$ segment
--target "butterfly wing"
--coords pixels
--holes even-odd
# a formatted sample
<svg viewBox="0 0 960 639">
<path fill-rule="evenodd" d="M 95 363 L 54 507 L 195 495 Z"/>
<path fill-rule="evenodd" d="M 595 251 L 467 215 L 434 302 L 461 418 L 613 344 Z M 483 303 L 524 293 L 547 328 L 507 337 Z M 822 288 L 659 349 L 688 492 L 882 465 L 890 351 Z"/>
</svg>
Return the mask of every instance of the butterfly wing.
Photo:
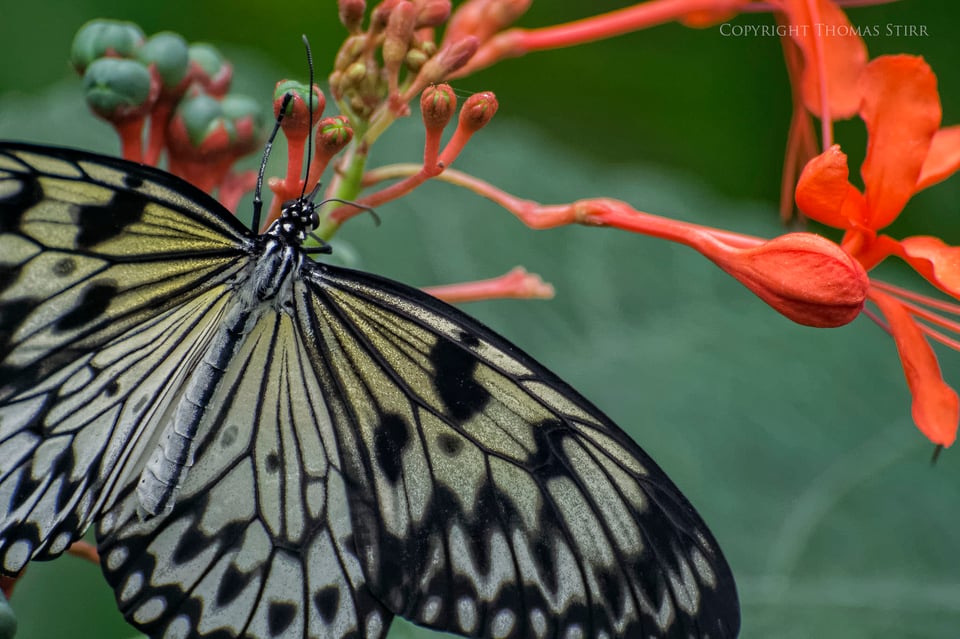
<svg viewBox="0 0 960 639">
<path fill-rule="evenodd" d="M 576 392 L 518 349 L 471 318 L 418 291 L 371 275 L 318 265 L 306 275 L 313 294 L 298 309 L 303 332 L 317 337 L 306 341 L 313 363 L 324 368 L 348 414 L 334 423 L 340 439 L 357 553 L 372 592 L 393 612 L 420 624 L 468 636 L 499 637 L 736 637 L 739 627 L 739 610 L 733 577 L 710 531 L 673 483 L 631 439 Z"/>
<path fill-rule="evenodd" d="M 348 409 L 331 387 L 322 368 L 309 359 L 313 350 L 289 314 L 271 311 L 259 320 L 227 367 L 198 432 L 196 457 L 171 513 L 141 522 L 136 514 L 137 504 L 134 485 L 97 527 L 103 569 L 128 620 L 153 637 L 221 636 L 266 637 L 378 638 L 385 635 L 393 615 L 368 592 L 354 547 L 344 474 L 341 470 L 334 422 L 345 422 Z"/>
<path fill-rule="evenodd" d="M 200 355 L 229 296 L 228 283 L 246 266 L 250 234 L 210 197 L 163 172 L 106 157 L 69 150 L 7 143 L 0 145 L 0 503 L 7 506 L 0 516 L 0 571 L 15 573 L 31 558 L 56 557 L 81 534 L 104 505 L 138 468 L 140 455 L 154 447 L 164 415 L 177 397 L 190 365 Z"/>
</svg>

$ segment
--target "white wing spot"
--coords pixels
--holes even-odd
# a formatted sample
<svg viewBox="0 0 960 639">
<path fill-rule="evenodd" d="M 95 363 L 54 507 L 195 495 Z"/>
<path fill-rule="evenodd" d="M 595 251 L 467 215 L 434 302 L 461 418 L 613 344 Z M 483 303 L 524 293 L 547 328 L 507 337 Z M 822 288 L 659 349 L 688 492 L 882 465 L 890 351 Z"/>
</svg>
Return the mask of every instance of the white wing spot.
<svg viewBox="0 0 960 639">
<path fill-rule="evenodd" d="M 672 571 L 668 571 L 668 578 L 673 589 L 678 607 L 682 610 L 692 615 L 696 614 L 699 604 L 699 589 L 693 574 L 688 563 L 683 556 L 678 553 L 677 558 L 680 571 L 679 575 Z"/>
<path fill-rule="evenodd" d="M 717 583 L 715 575 L 710 564 L 700 551 L 699 549 L 694 547 L 691 551 L 691 558 L 694 568 L 702 581 L 711 588 L 716 588 Z"/>
<path fill-rule="evenodd" d="M 128 547 L 124 546 L 117 546 L 108 553 L 105 559 L 105 563 L 108 570 L 113 571 L 117 571 L 123 563 L 125 563 L 129 555 Z"/>
<path fill-rule="evenodd" d="M 515 622 L 515 615 L 510 609 L 503 609 L 496 614 L 491 625 L 492 638 L 497 639 L 501 639 L 508 636 L 512 630 Z"/>
<path fill-rule="evenodd" d="M 161 597 L 156 596 L 149 599 L 137 608 L 133 616 L 135 622 L 143 624 L 149 623 L 157 619 L 163 614 L 167 607 L 165 599 Z"/>
<path fill-rule="evenodd" d="M 49 550 L 50 554 L 59 554 L 66 550 L 71 542 L 71 535 L 65 532 L 61 532 L 50 545 Z"/>
<path fill-rule="evenodd" d="M 547 620 L 543 611 L 539 608 L 535 608 L 530 611 L 530 626 L 532 629 L 536 638 L 540 639 L 546 636 L 547 628 Z"/>
<path fill-rule="evenodd" d="M 367 617 L 366 623 L 367 631 L 367 635 L 369 639 L 379 639 L 383 633 L 383 621 L 379 612 L 377 611 L 372 611 Z"/>
<path fill-rule="evenodd" d="M 189 618 L 183 615 L 179 615 L 166 629 L 164 635 L 164 639 L 185 639 L 188 637 L 192 636 L 193 631 L 191 622 Z"/>
<path fill-rule="evenodd" d="M 457 613 L 459 622 L 462 630 L 468 633 L 473 633 L 477 622 L 477 612 L 475 603 L 471 600 L 465 597 L 459 599 L 457 603 Z"/>
<path fill-rule="evenodd" d="M 584 639 L 584 634 L 583 630 L 579 624 L 573 624 L 567 628 L 564 635 L 564 639 Z"/>
<path fill-rule="evenodd" d="M 660 609 L 657 613 L 655 621 L 661 630 L 666 631 L 672 623 L 674 615 L 674 610 L 668 593 L 664 591 Z"/>
<path fill-rule="evenodd" d="M 20 539 L 11 544 L 6 553 L 4 568 L 6 571 L 14 573 L 20 571 L 29 559 L 32 552 L 32 545 L 25 540 Z"/>
<path fill-rule="evenodd" d="M 442 598 L 434 596 L 429 598 L 423 608 L 421 617 L 424 622 L 428 624 L 432 623 L 435 621 L 442 609 Z"/>
<path fill-rule="evenodd" d="M 143 575 L 139 572 L 133 572 L 128 577 L 119 593 L 119 597 L 120 601 L 125 602 L 129 601 L 135 597 L 143 588 Z"/>
</svg>

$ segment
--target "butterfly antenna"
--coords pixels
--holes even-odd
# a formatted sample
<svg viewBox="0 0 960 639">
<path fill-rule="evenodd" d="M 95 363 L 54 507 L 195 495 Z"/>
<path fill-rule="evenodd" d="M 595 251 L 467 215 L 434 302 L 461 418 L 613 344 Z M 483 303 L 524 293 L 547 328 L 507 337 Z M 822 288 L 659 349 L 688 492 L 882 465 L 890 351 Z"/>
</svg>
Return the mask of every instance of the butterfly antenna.
<svg viewBox="0 0 960 639">
<path fill-rule="evenodd" d="M 260 167 L 257 179 L 253 202 L 253 215 L 251 227 L 255 232 L 259 232 L 262 209 L 262 186 L 268 160 L 272 147 L 281 125 L 282 120 L 293 96 L 292 92 L 287 92 L 283 97 L 282 103 L 272 131 L 265 145 Z"/>
<path fill-rule="evenodd" d="M 347 200 L 335 197 L 331 197 L 322 201 L 319 205 L 325 204 L 329 202 L 336 202 L 352 206 L 367 212 L 373 217 L 376 226 L 381 226 L 381 219 L 373 207 L 368 206 L 351 200 Z"/>
<path fill-rule="evenodd" d="M 306 193 L 306 185 L 309 178 L 310 168 L 312 159 L 313 137 L 313 104 L 314 68 L 311 48 L 307 36 L 302 33 L 302 38 L 305 48 L 308 66 L 309 79 L 308 84 L 308 136 L 306 165 L 304 180 L 300 198 L 303 199 Z M 310 199 L 311 203 L 319 188 L 319 181 L 316 188 L 311 191 Z"/>
</svg>

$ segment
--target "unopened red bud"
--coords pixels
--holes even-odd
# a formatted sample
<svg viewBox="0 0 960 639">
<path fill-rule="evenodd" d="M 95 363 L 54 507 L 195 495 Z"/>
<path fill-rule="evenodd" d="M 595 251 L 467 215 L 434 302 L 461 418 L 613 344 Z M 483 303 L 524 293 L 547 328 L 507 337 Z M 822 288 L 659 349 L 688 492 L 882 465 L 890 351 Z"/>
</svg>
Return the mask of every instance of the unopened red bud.
<svg viewBox="0 0 960 639">
<path fill-rule="evenodd" d="M 328 155 L 334 155 L 344 148 L 353 138 L 353 131 L 349 124 L 348 120 L 345 116 L 339 115 L 322 119 L 319 124 L 316 140 L 316 145 L 318 152 Z"/>
<path fill-rule="evenodd" d="M 449 21 L 445 36 L 449 40 L 460 38 L 467 35 L 472 35 L 478 38 L 481 42 L 485 42 L 495 34 L 511 24 L 524 14 L 529 7 L 532 0 L 468 0 L 457 7 Z"/>
<path fill-rule="evenodd" d="M 473 95 L 468 98 L 460 112 L 459 121 L 459 127 L 472 133 L 486 126 L 496 113 L 498 109 L 498 102 L 494 93 L 489 91 L 485 91 Z"/>
<path fill-rule="evenodd" d="M 719 244 L 711 244 L 703 253 L 777 311 L 793 321 L 803 325 L 823 328 L 843 326 L 856 318 L 862 310 L 869 286 L 869 278 L 861 265 L 838 245 L 818 235 L 810 233 L 789 233 L 752 248 L 735 248 Z"/>
<path fill-rule="evenodd" d="M 230 134 L 225 126 L 221 102 L 212 96 L 198 91 L 191 93 L 179 102 L 175 114 L 168 127 L 168 146 L 172 155 L 179 156 L 216 157 L 227 150 L 230 144 Z"/>
<path fill-rule="evenodd" d="M 421 2 L 416 17 L 416 28 L 433 27 L 439 26 L 446 22 L 450 15 L 452 7 L 450 0 L 426 0 Z"/>
<path fill-rule="evenodd" d="M 440 49 L 423 67 L 418 77 L 418 81 L 428 84 L 442 81 L 449 75 L 466 64 L 478 50 L 480 42 L 475 36 L 466 36 L 456 41 L 449 43 Z"/>
<path fill-rule="evenodd" d="M 384 30 L 387 26 L 390 15 L 394 9 L 399 3 L 408 0 L 383 0 L 380 4 L 375 7 L 371 15 L 370 24 L 370 31 L 373 33 L 378 33 Z"/>
<path fill-rule="evenodd" d="M 341 22 L 347 29 L 351 33 L 357 33 L 361 30 L 362 22 L 366 9 L 366 5 L 365 0 L 338 0 L 338 6 L 339 18 Z"/>
<path fill-rule="evenodd" d="M 429 86 L 422 94 L 420 103 L 422 118 L 427 129 L 437 129 L 441 130 L 447 126 L 456 110 L 457 100 L 452 88 L 447 84 Z"/>
<path fill-rule="evenodd" d="M 228 122 L 228 131 L 232 131 L 231 144 L 233 152 L 238 156 L 245 155 L 260 147 L 260 141 L 264 128 L 264 115 L 259 103 L 249 96 L 232 94 L 221 99 L 221 108 L 224 119 Z"/>
<path fill-rule="evenodd" d="M 530 7 L 532 0 L 493 0 L 490 4 L 488 11 L 488 20 L 496 24 L 498 31 L 503 28 L 512 24 L 521 17 Z"/>
<path fill-rule="evenodd" d="M 293 95 L 287 106 L 281 125 L 285 135 L 289 138 L 294 137 L 304 137 L 309 133 L 308 129 L 311 118 L 311 113 L 308 109 L 308 101 L 312 107 L 312 120 L 317 121 L 322 113 L 325 106 L 325 98 L 319 88 L 314 84 L 311 97 L 305 84 L 290 80 L 278 82 L 275 88 L 273 108 L 275 117 L 279 116 L 280 109 L 283 105 L 285 97 L 288 93 Z"/>
<path fill-rule="evenodd" d="M 398 2 L 389 16 L 382 51 L 385 68 L 398 69 L 407 53 L 414 30 L 416 17 L 416 10 L 412 3 L 408 1 Z"/>
</svg>

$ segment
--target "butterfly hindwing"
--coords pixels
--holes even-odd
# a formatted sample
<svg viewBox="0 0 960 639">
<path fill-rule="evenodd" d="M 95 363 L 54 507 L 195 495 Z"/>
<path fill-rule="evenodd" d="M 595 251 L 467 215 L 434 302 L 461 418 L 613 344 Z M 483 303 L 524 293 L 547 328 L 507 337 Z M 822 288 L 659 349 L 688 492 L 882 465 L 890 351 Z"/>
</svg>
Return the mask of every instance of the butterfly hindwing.
<svg viewBox="0 0 960 639">
<path fill-rule="evenodd" d="M 151 636 L 174 637 L 222 633 L 226 637 L 382 637 L 393 616 L 367 591 L 354 547 L 346 494 L 332 422 L 341 418 L 344 411 L 306 356 L 311 351 L 303 342 L 303 335 L 287 314 L 269 313 L 256 324 L 230 363 L 197 437 L 197 456 L 171 514 L 139 522 L 136 498 L 132 485 L 125 499 L 98 525 L 98 537 L 105 575 L 116 590 L 122 613 Z"/>
<path fill-rule="evenodd" d="M 321 328 L 317 358 L 327 363 L 352 417 L 359 445 L 342 453 L 355 481 L 348 485 L 357 546 L 371 589 L 392 611 L 421 624 L 469 636 L 500 637 L 560 637 L 735 636 L 740 625 L 732 576 L 713 537 L 692 507 L 654 462 L 593 406 L 540 365 L 472 319 L 418 291 L 370 275 L 321 266 L 307 276 L 316 293 L 303 324 Z"/>
</svg>

